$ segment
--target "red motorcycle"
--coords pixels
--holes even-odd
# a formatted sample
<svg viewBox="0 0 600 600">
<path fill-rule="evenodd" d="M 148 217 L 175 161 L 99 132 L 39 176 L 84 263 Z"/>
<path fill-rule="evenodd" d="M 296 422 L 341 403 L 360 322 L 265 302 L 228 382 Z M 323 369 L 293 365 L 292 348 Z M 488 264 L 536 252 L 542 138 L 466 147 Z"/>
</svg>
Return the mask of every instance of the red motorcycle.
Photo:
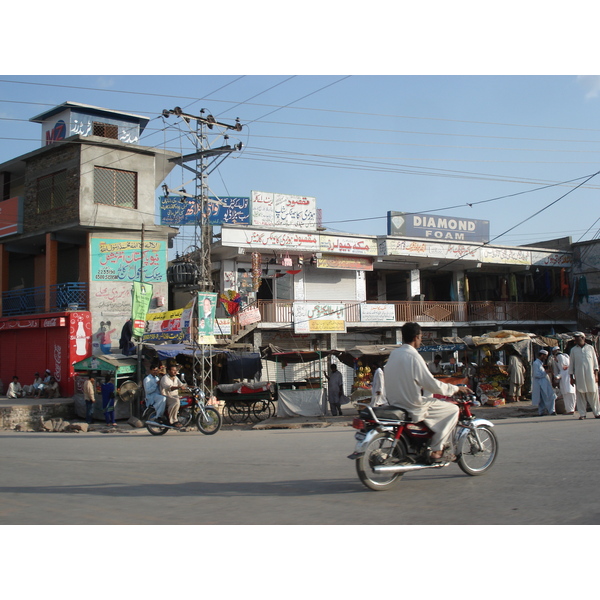
<svg viewBox="0 0 600 600">
<path fill-rule="evenodd" d="M 361 410 L 358 417 L 354 418 L 352 425 L 357 431 L 354 436 L 357 441 L 355 451 L 348 458 L 355 460 L 357 473 L 361 481 L 367 488 L 377 491 L 389 489 L 406 473 L 420 470 L 445 468 L 455 460 L 462 471 L 471 476 L 481 475 L 491 467 L 497 457 L 498 449 L 498 442 L 491 422 L 473 416 L 469 407 L 475 405 L 476 400 L 472 397 L 465 399 L 454 398 L 447 400 L 459 406 L 459 419 L 452 436 L 454 458 L 434 463 L 430 457 L 430 443 L 433 433 L 423 422 L 414 423 L 407 412 L 401 408 L 393 406 L 373 408 L 368 406 Z"/>
</svg>

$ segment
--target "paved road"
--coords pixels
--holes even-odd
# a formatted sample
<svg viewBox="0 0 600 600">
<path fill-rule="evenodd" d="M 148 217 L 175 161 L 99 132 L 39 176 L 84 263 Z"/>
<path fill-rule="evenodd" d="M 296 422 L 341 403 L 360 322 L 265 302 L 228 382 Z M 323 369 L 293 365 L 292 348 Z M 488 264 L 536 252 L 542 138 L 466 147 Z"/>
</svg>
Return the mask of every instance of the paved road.
<svg viewBox="0 0 600 600">
<path fill-rule="evenodd" d="M 158 438 L 141 431 L 129 434 L 0 432 L 0 524 L 374 524 L 600 524 L 600 503 L 596 500 L 600 482 L 599 454 L 600 420 L 579 421 L 568 416 L 498 420 L 495 425 L 500 441 L 500 457 L 490 472 L 482 477 L 467 477 L 455 464 L 443 470 L 407 474 L 394 490 L 374 493 L 364 488 L 355 475 L 354 463 L 346 458 L 354 446 L 352 428 L 339 426 L 317 429 L 249 431 L 221 431 L 211 437 L 195 432 L 183 433 L 171 432 Z"/>
</svg>

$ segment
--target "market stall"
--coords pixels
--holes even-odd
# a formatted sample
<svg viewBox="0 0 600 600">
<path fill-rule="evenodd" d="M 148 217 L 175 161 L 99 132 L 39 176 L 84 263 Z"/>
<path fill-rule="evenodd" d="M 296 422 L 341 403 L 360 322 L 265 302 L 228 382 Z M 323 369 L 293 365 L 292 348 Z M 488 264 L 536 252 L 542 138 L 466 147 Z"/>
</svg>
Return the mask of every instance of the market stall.
<svg viewBox="0 0 600 600">
<path fill-rule="evenodd" d="M 505 404 L 508 394 L 509 387 L 508 354 L 511 352 L 519 355 L 526 369 L 525 381 L 527 386 L 530 379 L 530 366 L 535 357 L 534 352 L 535 347 L 547 347 L 548 343 L 533 334 L 509 330 L 499 330 L 480 336 L 464 339 L 478 350 L 477 385 L 475 391 L 480 402 L 489 406 L 499 406 Z"/>
<path fill-rule="evenodd" d="M 262 358 L 273 366 L 272 373 L 267 365 L 267 380 L 274 382 L 275 396 L 277 407 L 277 417 L 310 416 L 325 416 L 327 409 L 327 398 L 326 389 L 322 386 L 323 378 L 322 358 L 325 354 L 318 351 L 300 351 L 286 350 L 270 345 L 262 350 Z"/>
<path fill-rule="evenodd" d="M 101 386 L 114 377 L 115 393 L 115 419 L 126 419 L 134 415 L 134 399 L 137 395 L 138 385 L 135 380 L 137 371 L 137 358 L 112 354 L 108 355 L 91 356 L 78 362 L 73 365 L 75 373 L 75 388 L 77 392 L 74 397 L 74 407 L 78 417 L 85 418 L 86 414 L 86 408 L 82 392 L 84 383 L 90 372 L 94 376 L 96 387 L 96 399 L 93 416 L 96 419 L 104 421 L 104 415 L 102 408 Z"/>
</svg>

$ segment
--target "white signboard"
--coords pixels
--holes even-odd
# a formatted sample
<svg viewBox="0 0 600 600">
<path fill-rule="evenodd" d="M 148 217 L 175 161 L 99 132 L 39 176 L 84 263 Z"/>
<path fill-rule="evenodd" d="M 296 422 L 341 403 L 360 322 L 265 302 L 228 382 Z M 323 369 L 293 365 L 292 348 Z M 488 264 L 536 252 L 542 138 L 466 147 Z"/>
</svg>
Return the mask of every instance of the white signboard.
<svg viewBox="0 0 600 600">
<path fill-rule="evenodd" d="M 395 306 L 392 304 L 360 304 L 360 318 L 361 322 L 395 322 Z"/>
<path fill-rule="evenodd" d="M 278 228 L 317 230 L 317 219 L 316 198 L 284 194 L 252 191 L 251 196 L 252 200 L 251 217 L 252 224 L 258 226 L 268 226 Z"/>
<path fill-rule="evenodd" d="M 324 235 L 320 236 L 319 248 L 321 252 L 342 253 L 376 256 L 378 252 L 377 243 L 375 238 L 348 237 Z"/>
<path fill-rule="evenodd" d="M 302 303 L 294 302 L 293 308 L 294 332 L 299 334 L 316 333 L 346 333 L 345 312 L 345 306 L 341 304 L 315 303 Z"/>
<path fill-rule="evenodd" d="M 261 249 L 273 249 L 307 251 L 315 252 L 318 251 L 319 236 L 315 234 L 304 232 L 300 233 L 288 232 L 265 231 L 248 229 L 234 229 L 227 227 L 223 227 L 221 231 L 222 237 L 222 245 L 234 247 L 246 248 L 250 251 L 261 251 Z"/>
</svg>

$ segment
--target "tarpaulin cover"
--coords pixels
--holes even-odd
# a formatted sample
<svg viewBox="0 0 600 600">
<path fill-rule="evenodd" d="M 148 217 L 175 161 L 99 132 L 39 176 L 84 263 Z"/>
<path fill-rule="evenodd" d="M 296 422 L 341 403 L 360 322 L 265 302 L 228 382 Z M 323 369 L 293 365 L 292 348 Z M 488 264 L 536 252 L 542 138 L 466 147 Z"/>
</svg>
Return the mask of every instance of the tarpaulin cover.
<svg viewBox="0 0 600 600">
<path fill-rule="evenodd" d="M 277 417 L 312 416 L 324 416 L 326 398 L 324 389 L 290 390 L 280 390 L 278 392 L 278 398 Z"/>
</svg>

